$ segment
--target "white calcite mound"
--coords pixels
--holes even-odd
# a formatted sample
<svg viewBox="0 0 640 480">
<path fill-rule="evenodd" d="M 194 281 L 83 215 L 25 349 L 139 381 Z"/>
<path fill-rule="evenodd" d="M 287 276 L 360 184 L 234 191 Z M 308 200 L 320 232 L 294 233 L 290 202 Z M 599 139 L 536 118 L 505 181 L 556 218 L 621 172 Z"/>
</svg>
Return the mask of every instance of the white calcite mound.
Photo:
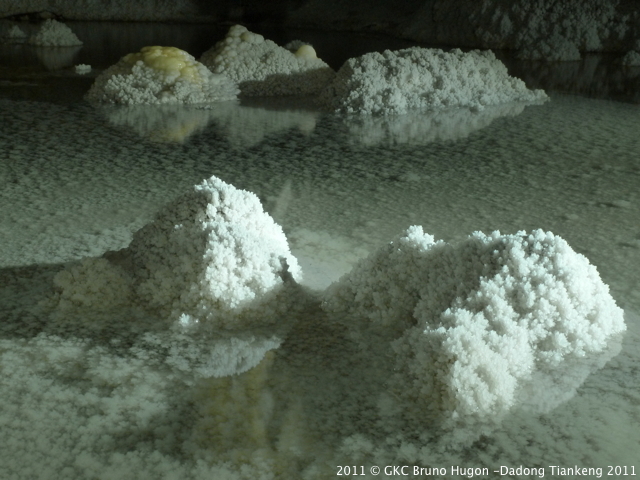
<svg viewBox="0 0 640 480">
<path fill-rule="evenodd" d="M 251 192 L 240 190 L 214 176 L 193 187 L 193 190 L 166 207 L 154 222 L 138 231 L 128 249 L 133 262 L 133 272 L 136 279 L 136 293 L 147 305 L 161 309 L 176 318 L 186 315 L 208 322 L 230 327 L 245 307 L 281 286 L 286 269 L 296 280 L 302 276 L 296 259 L 291 255 L 286 237 L 281 228 L 263 209 L 258 197 Z"/>
<path fill-rule="evenodd" d="M 322 92 L 321 101 L 329 110 L 346 113 L 381 114 L 400 114 L 419 109 L 437 109 L 449 107 L 467 107 L 480 110 L 487 106 L 516 101 L 535 102 L 548 98 L 542 90 L 529 90 L 521 79 L 509 76 L 506 66 L 490 51 L 473 51 L 465 53 L 458 49 L 447 52 L 442 50 L 414 47 L 397 51 L 372 52 L 349 60 L 341 67 L 332 83 Z"/>
<path fill-rule="evenodd" d="M 46 19 L 41 25 L 36 33 L 29 37 L 28 43 L 34 45 L 51 47 L 64 46 L 78 46 L 83 44 L 68 26 L 53 19 Z"/>
<path fill-rule="evenodd" d="M 413 226 L 386 246 L 365 259 L 326 291 L 324 307 L 327 311 L 341 315 L 366 339 L 367 332 L 376 331 L 391 342 L 390 351 L 395 358 L 395 375 L 390 385 L 406 414 L 415 414 L 413 420 L 446 428 L 461 421 L 481 423 L 504 414 L 516 405 L 519 389 L 538 371 L 551 371 L 561 366 L 565 360 L 603 351 L 610 337 L 626 329 L 622 310 L 616 304 L 594 266 L 582 255 L 575 252 L 562 238 L 541 230 L 508 235 L 475 233 L 459 243 L 449 244 L 423 233 L 422 228 Z"/>
<path fill-rule="evenodd" d="M 136 53 L 129 54 L 98 76 L 86 96 L 87 100 L 97 102 L 129 105 L 142 104 L 201 104 L 235 99 L 238 92 L 236 85 L 225 76 L 213 74 L 192 56 L 186 52 L 175 47 L 149 46 Z"/>
<path fill-rule="evenodd" d="M 67 310 L 89 308 L 102 310 L 120 306 L 139 306 L 184 328 L 198 324 L 214 330 L 218 328 L 237 328 L 258 324 L 271 324 L 277 322 L 279 308 L 276 296 L 287 278 L 301 279 L 301 271 L 296 259 L 291 253 L 284 232 L 263 209 L 256 194 L 234 188 L 214 176 L 197 185 L 193 189 L 164 208 L 154 221 L 136 232 L 130 246 L 117 252 L 107 252 L 103 257 L 86 259 L 59 272 L 54 279 L 58 309 Z"/>
<path fill-rule="evenodd" d="M 262 35 L 251 32 L 241 25 L 231 27 L 225 38 L 203 54 L 199 60 L 217 74 L 223 74 L 237 82 L 243 95 L 254 96 L 297 96 L 317 94 L 334 76 L 335 72 L 324 62 L 316 56 L 316 51 L 309 45 L 301 43 L 294 53 L 280 46 L 270 40 L 264 39 Z"/>
</svg>

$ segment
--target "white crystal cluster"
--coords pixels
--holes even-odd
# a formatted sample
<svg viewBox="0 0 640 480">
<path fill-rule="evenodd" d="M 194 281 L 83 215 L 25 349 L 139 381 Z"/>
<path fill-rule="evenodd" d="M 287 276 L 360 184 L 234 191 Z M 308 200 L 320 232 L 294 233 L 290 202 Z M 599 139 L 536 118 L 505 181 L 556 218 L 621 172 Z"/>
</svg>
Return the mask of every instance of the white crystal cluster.
<svg viewBox="0 0 640 480">
<path fill-rule="evenodd" d="M 265 323 L 275 323 L 278 306 L 270 304 L 288 276 L 294 279 L 301 279 L 301 271 L 295 258 L 291 255 L 284 232 L 263 209 L 257 195 L 236 188 L 212 176 L 166 207 L 153 222 L 136 232 L 130 245 L 124 250 L 95 259 L 87 259 L 58 273 L 53 282 L 59 291 L 60 306 L 107 308 L 131 301 L 180 325 L 200 323 L 216 328 L 238 328 L 258 318 Z"/>
<path fill-rule="evenodd" d="M 316 56 L 316 52 L 310 45 L 299 42 L 295 53 L 258 34 L 250 32 L 246 27 L 239 25 L 231 27 L 225 38 L 203 54 L 199 60 L 215 73 L 225 75 L 238 84 L 243 95 L 254 96 L 297 96 L 317 94 L 336 74 L 328 65 Z"/>
<path fill-rule="evenodd" d="M 149 46 L 136 53 L 129 54 L 99 75 L 86 96 L 89 101 L 127 105 L 146 104 L 202 104 L 235 99 L 238 91 L 236 85 L 226 76 L 214 74 L 187 52 L 174 47 Z"/>
<path fill-rule="evenodd" d="M 78 46 L 83 44 L 68 26 L 53 19 L 46 19 L 40 26 L 37 32 L 28 38 L 28 43 L 33 45 L 51 47 L 74 46 Z"/>
<path fill-rule="evenodd" d="M 403 114 L 411 110 L 438 109 L 450 107 L 466 107 L 481 110 L 486 106 L 518 101 L 537 102 L 545 100 L 548 96 L 541 90 L 529 90 L 522 80 L 509 75 L 505 66 L 491 51 L 473 51 L 465 53 L 458 49 L 447 52 L 442 50 L 414 47 L 408 49 L 393 51 L 387 50 L 382 53 L 374 52 L 350 59 L 341 67 L 335 78 L 322 93 L 321 102 L 330 110 L 347 113 L 382 114 Z"/>
<path fill-rule="evenodd" d="M 626 329 L 622 310 L 615 303 L 594 266 L 583 256 L 575 252 L 561 237 L 539 230 L 508 235 L 475 233 L 461 242 L 449 244 L 424 234 L 421 227 L 412 227 L 389 244 L 359 263 L 352 271 L 330 287 L 325 294 L 324 308 L 332 313 L 345 315 L 357 329 L 377 331 L 391 342 L 396 372 L 392 387 L 408 412 L 412 411 L 427 423 L 449 428 L 460 421 L 481 421 L 502 416 L 515 405 L 518 392 L 536 370 L 548 371 L 560 366 L 564 360 L 602 351 L 610 337 Z"/>
</svg>

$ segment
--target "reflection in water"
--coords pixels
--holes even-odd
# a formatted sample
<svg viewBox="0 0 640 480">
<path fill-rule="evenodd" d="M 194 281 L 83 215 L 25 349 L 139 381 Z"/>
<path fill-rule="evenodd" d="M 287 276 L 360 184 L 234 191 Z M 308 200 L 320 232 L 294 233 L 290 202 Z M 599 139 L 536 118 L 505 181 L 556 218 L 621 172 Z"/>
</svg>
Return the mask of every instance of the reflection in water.
<svg viewBox="0 0 640 480">
<path fill-rule="evenodd" d="M 391 145 L 396 144 L 423 145 L 440 140 L 454 140 L 464 138 L 476 131 L 486 127 L 496 119 L 502 117 L 519 115 L 529 103 L 511 103 L 502 105 L 490 106 L 481 111 L 473 111 L 467 108 L 461 108 L 433 111 L 408 113 L 403 115 L 378 116 L 366 115 L 351 115 L 343 118 L 350 142 L 371 146 L 376 145 Z"/>
<path fill-rule="evenodd" d="M 82 48 L 82 46 L 56 47 L 43 47 L 38 46 L 34 47 L 29 47 L 34 50 L 37 57 L 45 68 L 50 71 L 63 69 L 74 64 L 74 60 L 78 53 Z"/>
<path fill-rule="evenodd" d="M 543 88 L 548 91 L 563 92 L 599 98 L 617 99 L 636 103 L 640 102 L 640 68 L 624 66 L 618 57 L 614 58 L 599 54 L 587 54 L 582 61 L 568 62 L 515 61 L 507 59 L 502 59 L 508 66 L 511 73 L 524 81 L 531 88 Z"/>
<path fill-rule="evenodd" d="M 98 106 L 97 108 L 113 126 L 134 132 L 142 137 L 155 142 L 181 143 L 191 136 L 205 129 L 212 119 L 212 110 L 180 105 L 147 105 L 125 106 Z"/>
<path fill-rule="evenodd" d="M 261 142 L 266 136 L 296 128 L 305 135 L 311 133 L 315 128 L 319 112 L 302 109 L 288 109 L 279 107 L 277 101 L 263 106 L 226 105 L 222 108 L 217 108 L 212 111 L 212 117 L 222 130 L 226 139 L 235 147 L 249 147 Z"/>
<path fill-rule="evenodd" d="M 249 147 L 262 141 L 266 136 L 294 128 L 306 134 L 314 130 L 318 113 L 302 110 L 286 110 L 269 108 L 242 106 L 233 101 L 229 102 L 220 102 L 205 108 L 181 105 L 147 105 L 122 107 L 118 106 L 96 106 L 112 125 L 135 133 L 142 137 L 155 142 L 182 143 L 190 137 L 205 130 L 210 123 L 215 123 L 221 131 L 221 135 L 235 147 Z"/>
</svg>

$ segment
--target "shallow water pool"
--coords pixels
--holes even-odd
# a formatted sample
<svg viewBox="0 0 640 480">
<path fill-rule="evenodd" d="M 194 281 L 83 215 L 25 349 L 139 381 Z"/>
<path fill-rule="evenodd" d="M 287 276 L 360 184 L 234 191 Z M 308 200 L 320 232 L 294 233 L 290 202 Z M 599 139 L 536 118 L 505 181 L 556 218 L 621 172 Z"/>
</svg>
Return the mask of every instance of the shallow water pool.
<svg viewBox="0 0 640 480">
<path fill-rule="evenodd" d="M 551 100 L 543 105 L 507 105 L 476 112 L 461 109 L 387 119 L 342 117 L 320 112 L 310 102 L 244 100 L 210 109 L 95 109 L 80 100 L 92 81 L 65 68 L 23 70 L 7 67 L 0 88 L 0 158 L 0 391 L 0 463 L 11 478 L 332 478 L 340 472 L 366 478 L 393 476 L 384 466 L 405 467 L 401 474 L 423 468 L 421 475 L 469 476 L 470 467 L 482 478 L 518 478 L 517 467 L 529 468 L 529 475 L 570 478 L 569 468 L 584 467 L 591 477 L 638 473 L 640 390 L 637 379 L 640 362 L 640 151 L 640 111 L 631 91 L 627 103 L 550 91 Z M 52 294 L 52 277 L 70 262 L 127 246 L 132 236 L 170 200 L 211 175 L 258 195 L 267 211 L 282 226 L 303 269 L 310 299 L 353 267 L 356 262 L 413 224 L 442 240 L 460 240 L 475 231 L 512 233 L 540 228 L 561 236 L 596 266 L 618 304 L 625 309 L 628 331 L 603 357 L 568 367 L 537 385 L 539 411 L 518 410 L 483 435 L 466 432 L 470 447 L 434 441 L 432 432 L 393 430 L 374 394 L 385 387 L 385 359 L 367 357 L 339 323 L 331 322 L 310 303 L 287 329 L 226 334 L 208 346 L 171 336 L 162 321 L 124 309 L 48 315 L 43 307 Z M 235 359 L 221 378 L 201 378 L 191 368 L 202 354 Z"/>
</svg>

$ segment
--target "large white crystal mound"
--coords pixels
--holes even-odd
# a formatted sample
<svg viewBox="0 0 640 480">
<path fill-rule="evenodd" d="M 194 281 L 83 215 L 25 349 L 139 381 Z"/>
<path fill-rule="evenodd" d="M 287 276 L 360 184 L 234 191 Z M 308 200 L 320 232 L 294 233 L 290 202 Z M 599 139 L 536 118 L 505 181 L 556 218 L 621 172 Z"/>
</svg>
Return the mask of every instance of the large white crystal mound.
<svg viewBox="0 0 640 480">
<path fill-rule="evenodd" d="M 77 46 L 83 44 L 68 26 L 53 19 L 46 19 L 41 25 L 36 33 L 29 37 L 28 42 L 29 44 L 49 47 L 64 46 Z"/>
<path fill-rule="evenodd" d="M 336 74 L 326 63 L 317 57 L 314 49 L 309 45 L 300 45 L 296 52 L 292 52 L 261 36 L 251 32 L 241 25 L 231 27 L 225 38 L 203 54 L 199 60 L 215 73 L 226 75 L 238 84 L 243 95 L 256 96 L 297 96 L 317 94 Z"/>
<path fill-rule="evenodd" d="M 467 107 L 480 110 L 489 105 L 496 105 L 515 101 L 538 102 L 548 98 L 543 90 L 529 90 L 521 79 L 509 76 L 506 67 L 491 51 L 473 51 L 465 53 L 458 49 L 447 52 L 441 50 L 414 47 L 396 51 L 374 52 L 350 59 L 340 68 L 335 78 L 321 94 L 321 102 L 330 110 L 346 113 L 383 114 L 401 114 L 418 109 L 437 109 L 449 107 Z"/>
<path fill-rule="evenodd" d="M 235 99 L 238 92 L 237 86 L 226 76 L 214 74 L 187 52 L 174 47 L 149 46 L 142 48 L 140 52 L 126 55 L 117 63 L 98 76 L 86 96 L 86 100 L 98 102 L 129 105 L 144 104 L 201 104 Z"/>
<path fill-rule="evenodd" d="M 281 287 L 287 270 L 296 280 L 302 276 L 296 259 L 291 255 L 284 232 L 263 209 L 256 195 L 236 188 L 212 176 L 164 209 L 155 221 L 136 233 L 127 254 L 133 261 L 132 269 L 135 280 L 137 297 L 146 304 L 167 314 L 176 320 L 185 315 L 220 326 L 238 326 L 244 310 L 253 306 L 265 296 Z"/>
<path fill-rule="evenodd" d="M 502 416 L 515 405 L 518 389 L 538 370 L 549 370 L 560 366 L 565 358 L 575 358 L 604 350 L 611 336 L 625 330 L 622 310 L 617 306 L 594 266 L 583 256 L 573 251 L 563 238 L 539 230 L 508 235 L 476 233 L 456 244 L 436 242 L 419 227 L 412 227 L 387 246 L 364 260 L 325 293 L 324 309 L 344 315 L 363 330 L 371 328 L 386 332 L 396 356 L 397 373 L 391 383 L 398 397 L 425 422 L 447 427 L 462 419 L 478 422 Z"/>
</svg>

